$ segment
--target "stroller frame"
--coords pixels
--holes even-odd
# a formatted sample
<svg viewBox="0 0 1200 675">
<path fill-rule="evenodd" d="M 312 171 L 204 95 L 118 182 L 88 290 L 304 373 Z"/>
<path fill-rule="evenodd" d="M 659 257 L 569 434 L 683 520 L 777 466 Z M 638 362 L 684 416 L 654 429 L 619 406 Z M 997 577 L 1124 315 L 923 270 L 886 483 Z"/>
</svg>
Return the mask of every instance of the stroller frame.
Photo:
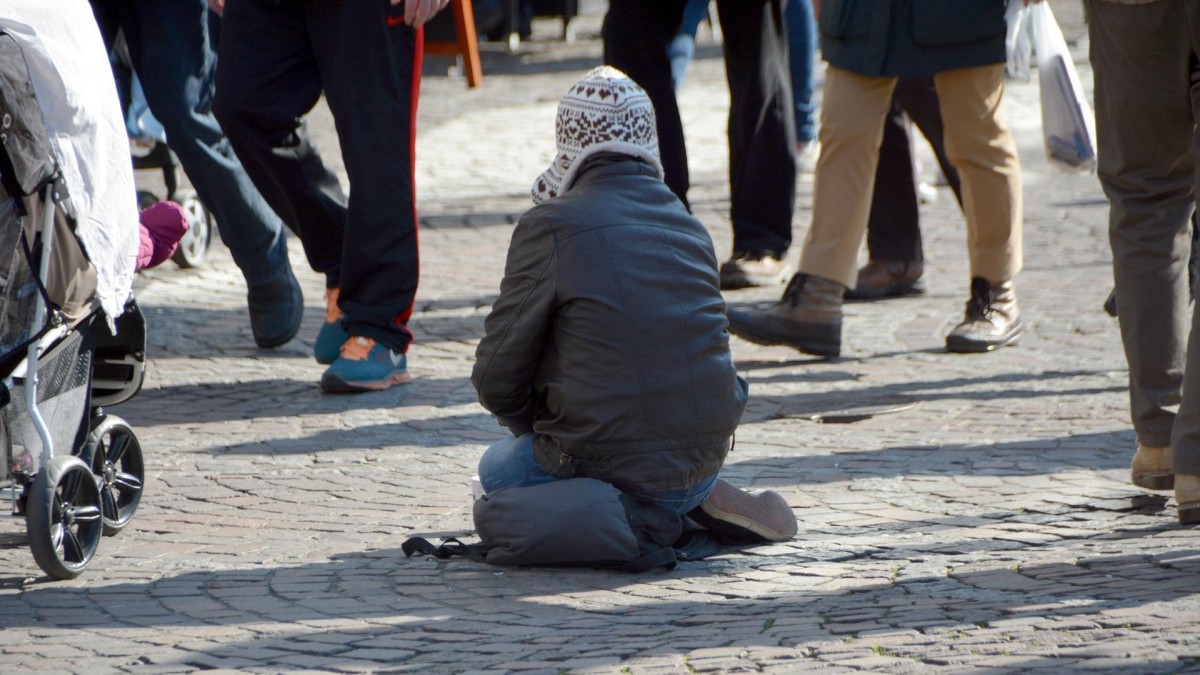
<svg viewBox="0 0 1200 675">
<path fill-rule="evenodd" d="M 75 220 L 71 203 L 38 109 L 20 47 L 10 36 L 0 31 L 0 454 L 0 500 L 8 501 L 11 516 L 25 517 L 27 540 L 38 566 L 57 580 L 77 577 L 90 565 L 102 536 L 118 534 L 131 520 L 140 502 L 145 476 L 141 445 L 132 429 L 120 418 L 105 413 L 101 406 L 119 404 L 137 393 L 144 377 L 145 318 L 131 299 L 111 330 L 94 297 L 96 271 L 74 231 Z"/>
</svg>

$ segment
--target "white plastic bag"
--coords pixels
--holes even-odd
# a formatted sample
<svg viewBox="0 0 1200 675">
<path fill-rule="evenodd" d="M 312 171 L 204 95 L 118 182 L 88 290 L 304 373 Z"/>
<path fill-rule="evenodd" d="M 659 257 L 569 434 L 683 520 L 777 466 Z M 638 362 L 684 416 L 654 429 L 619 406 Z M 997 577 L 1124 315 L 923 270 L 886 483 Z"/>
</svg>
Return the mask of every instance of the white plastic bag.
<svg viewBox="0 0 1200 675">
<path fill-rule="evenodd" d="M 1006 62 L 1005 75 L 1010 78 L 1028 82 L 1032 78 L 1031 63 L 1033 45 L 1030 27 L 1030 23 L 1027 19 L 1028 10 L 1023 0 L 1010 0 L 1006 13 Z"/>
<path fill-rule="evenodd" d="M 1048 3 L 1040 2 L 1027 8 L 1026 13 L 1032 25 L 1039 74 L 1044 142 L 1047 160 L 1053 165 L 1067 172 L 1094 171 L 1096 163 L 1093 113 L 1083 93 L 1075 66 L 1068 51 L 1064 37 Z"/>
</svg>

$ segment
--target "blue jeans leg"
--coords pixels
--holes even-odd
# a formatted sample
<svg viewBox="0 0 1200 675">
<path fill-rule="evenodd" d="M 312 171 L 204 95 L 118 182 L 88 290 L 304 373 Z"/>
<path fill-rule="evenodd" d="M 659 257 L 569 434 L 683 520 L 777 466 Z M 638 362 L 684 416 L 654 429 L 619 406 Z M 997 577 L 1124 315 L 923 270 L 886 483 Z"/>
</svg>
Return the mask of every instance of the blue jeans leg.
<svg viewBox="0 0 1200 675">
<path fill-rule="evenodd" d="M 507 437 L 491 445 L 484 453 L 479 462 L 478 472 L 483 489 L 487 492 L 513 487 L 524 487 L 551 482 L 557 479 L 542 468 L 534 456 L 534 442 L 537 437 L 536 433 L 528 433 L 517 437 Z"/>
<path fill-rule="evenodd" d="M 789 65 L 792 84 L 796 127 L 797 142 L 812 142 L 816 137 L 815 107 L 813 103 L 814 87 L 814 73 L 817 41 L 816 26 L 812 0 L 788 0 L 785 10 L 785 16 L 789 54 Z"/>
<path fill-rule="evenodd" d="M 197 193 L 217 221 L 220 234 L 249 285 L 258 285 L 275 279 L 289 268 L 284 230 L 281 221 L 254 186 L 211 112 L 217 61 L 206 0 L 138 0 L 134 2 L 119 2 L 119 26 L 124 30 L 134 68 L 140 78 L 151 111 L 166 129 L 167 139 Z M 100 5 L 115 0 L 92 0 Z"/>
<path fill-rule="evenodd" d="M 653 493 L 645 493 L 632 495 L 642 500 L 658 504 L 667 508 L 679 515 L 684 515 L 698 507 L 707 498 L 714 488 L 718 475 L 713 474 L 688 490 Z"/>
<path fill-rule="evenodd" d="M 552 482 L 557 478 L 544 470 L 534 456 L 534 443 L 538 434 L 529 433 L 516 437 L 507 437 L 495 443 L 485 451 L 479 462 L 478 473 L 482 487 L 487 492 L 514 487 L 525 487 Z M 714 474 L 688 490 L 633 494 L 637 498 L 664 506 L 681 515 L 691 511 L 707 498 L 715 485 L 718 474 Z"/>
<path fill-rule="evenodd" d="M 679 31 L 668 45 L 668 55 L 671 65 L 671 75 L 674 88 L 678 90 L 682 84 L 695 51 L 695 40 L 699 24 L 707 15 L 709 6 L 711 0 L 688 0 L 683 11 L 683 16 Z"/>
</svg>

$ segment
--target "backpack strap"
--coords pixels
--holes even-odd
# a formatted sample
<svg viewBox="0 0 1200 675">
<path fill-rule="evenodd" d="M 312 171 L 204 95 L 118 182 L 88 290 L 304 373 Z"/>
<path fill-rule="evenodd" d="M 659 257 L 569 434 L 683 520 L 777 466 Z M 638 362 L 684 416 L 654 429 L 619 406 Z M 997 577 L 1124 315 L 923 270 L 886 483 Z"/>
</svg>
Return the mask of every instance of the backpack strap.
<svg viewBox="0 0 1200 675">
<path fill-rule="evenodd" d="M 673 548 L 677 561 L 691 561 L 703 559 L 722 552 L 725 548 L 720 540 L 709 531 L 685 529 L 679 538 L 674 542 Z"/>
<path fill-rule="evenodd" d="M 486 562 L 486 554 L 490 547 L 479 544 L 466 544 L 452 537 L 444 539 L 442 544 L 436 546 L 423 537 L 411 537 L 402 543 L 401 548 L 406 557 L 411 557 L 415 554 L 431 555 L 440 559 L 446 559 L 457 555 L 465 557 L 476 562 Z"/>
<path fill-rule="evenodd" d="M 675 550 L 669 546 L 655 550 L 635 560 L 615 566 L 609 569 L 633 573 L 642 573 L 657 568 L 662 567 L 668 570 L 673 570 L 676 566 L 676 559 Z"/>
</svg>

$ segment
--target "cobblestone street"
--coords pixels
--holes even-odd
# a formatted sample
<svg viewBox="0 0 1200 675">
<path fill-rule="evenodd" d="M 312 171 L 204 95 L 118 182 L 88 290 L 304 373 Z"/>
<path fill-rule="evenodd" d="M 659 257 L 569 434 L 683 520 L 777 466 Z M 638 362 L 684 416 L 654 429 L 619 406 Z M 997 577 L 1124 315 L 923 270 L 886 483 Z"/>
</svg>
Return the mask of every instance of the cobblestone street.
<svg viewBox="0 0 1200 675">
<path fill-rule="evenodd" d="M 1020 147 L 1025 189 L 1025 269 L 1016 280 L 1026 331 L 1019 346 L 984 355 L 945 354 L 943 337 L 960 319 L 969 291 L 964 221 L 948 187 L 923 209 L 927 295 L 847 306 L 842 359 L 823 360 L 733 339 L 734 357 L 752 397 L 723 476 L 739 486 L 780 491 L 801 521 L 797 538 L 642 575 L 567 569 L 507 569 L 468 562 L 404 557 L 399 545 L 409 536 L 472 538 L 470 479 L 482 450 L 503 432 L 478 404 L 468 378 L 485 317 L 497 293 L 512 224 L 529 205 L 528 186 L 552 159 L 555 105 L 570 84 L 601 59 L 599 2 L 585 2 L 572 44 L 557 40 L 558 23 L 542 18 L 517 54 L 486 44 L 483 88 L 473 91 L 432 58 L 422 87 L 417 150 L 422 265 L 408 386 L 364 395 L 322 395 L 310 349 L 323 316 L 323 279 L 310 271 L 294 236 L 290 251 L 307 300 L 300 338 L 275 351 L 253 348 L 241 275 L 219 243 L 204 267 L 185 271 L 170 263 L 140 276 L 135 290 L 149 322 L 150 357 L 146 385 L 137 397 L 113 410 L 136 429 L 146 453 L 148 484 L 136 519 L 121 535 L 104 539 L 88 572 L 72 582 L 44 578 L 29 552 L 22 518 L 0 518 L 0 672 L 167 673 L 217 669 L 245 672 L 504 672 L 541 673 L 854 672 L 1200 672 L 1200 529 L 1178 526 L 1172 495 L 1132 487 L 1128 469 L 1135 443 L 1128 416 L 1127 372 L 1116 322 L 1101 309 L 1112 285 L 1106 202 L 1095 176 L 1060 174 L 1043 158 L 1038 82 L 1010 81 L 1004 106 Z M 730 253 L 725 127 L 729 103 L 719 45 L 703 27 L 696 59 L 680 94 L 692 174 L 694 212 L 710 228 L 720 260 Z M 1087 39 L 1077 1 L 1052 0 L 1090 95 Z M 793 257 L 810 223 L 811 179 L 799 182 Z M 731 307 L 762 306 L 778 298 L 780 288 L 729 292 Z M 331 119 L 322 107 L 311 121 L 329 160 L 338 160 Z M 922 141 L 926 173 L 934 163 Z"/>
</svg>

